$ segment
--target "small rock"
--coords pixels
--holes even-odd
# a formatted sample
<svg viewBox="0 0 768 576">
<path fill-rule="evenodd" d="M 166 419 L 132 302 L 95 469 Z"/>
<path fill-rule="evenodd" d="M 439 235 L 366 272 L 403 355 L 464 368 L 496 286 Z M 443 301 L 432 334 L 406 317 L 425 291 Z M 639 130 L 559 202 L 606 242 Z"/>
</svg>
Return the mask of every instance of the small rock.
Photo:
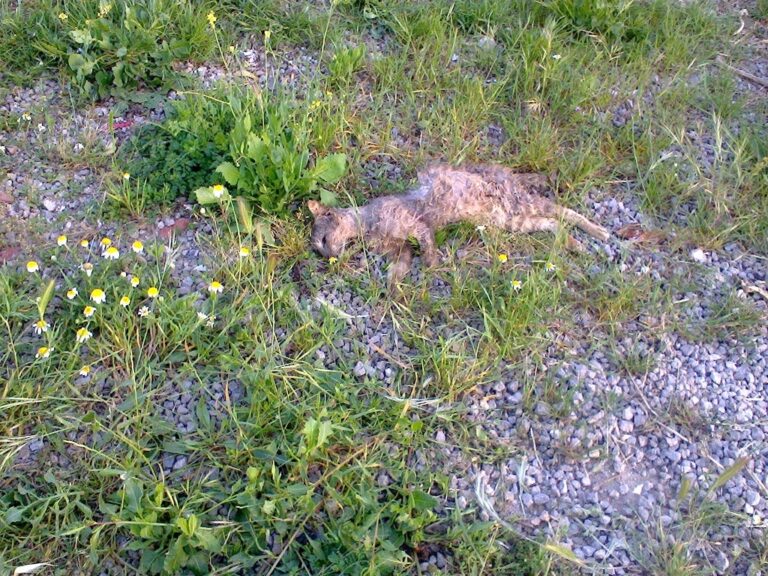
<svg viewBox="0 0 768 576">
<path fill-rule="evenodd" d="M 45 209 L 49 211 L 53 211 L 56 209 L 57 205 L 55 201 L 53 199 L 49 198 L 45 198 L 41 201 Z"/>
<path fill-rule="evenodd" d="M 691 251 L 690 256 L 693 260 L 699 263 L 706 263 L 708 259 L 704 251 L 699 248 L 697 248 Z"/>
</svg>

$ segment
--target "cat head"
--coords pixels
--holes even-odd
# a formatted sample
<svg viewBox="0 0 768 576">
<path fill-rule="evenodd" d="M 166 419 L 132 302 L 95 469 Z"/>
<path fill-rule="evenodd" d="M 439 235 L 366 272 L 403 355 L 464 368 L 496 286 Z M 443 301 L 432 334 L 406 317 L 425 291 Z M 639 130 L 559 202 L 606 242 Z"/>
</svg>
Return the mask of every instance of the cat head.
<svg viewBox="0 0 768 576">
<path fill-rule="evenodd" d="M 339 256 L 349 240 L 356 236 L 357 232 L 354 221 L 344 210 L 325 206 L 314 200 L 310 200 L 307 205 L 314 218 L 314 222 L 311 235 L 312 248 L 326 258 Z"/>
</svg>

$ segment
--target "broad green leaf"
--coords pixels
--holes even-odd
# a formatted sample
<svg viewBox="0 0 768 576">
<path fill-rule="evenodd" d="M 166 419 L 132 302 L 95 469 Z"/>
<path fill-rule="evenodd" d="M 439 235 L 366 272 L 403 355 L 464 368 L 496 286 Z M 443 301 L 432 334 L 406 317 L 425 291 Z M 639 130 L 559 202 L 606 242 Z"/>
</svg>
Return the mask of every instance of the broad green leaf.
<svg viewBox="0 0 768 576">
<path fill-rule="evenodd" d="M 6 511 L 5 518 L 5 523 L 12 524 L 22 520 L 24 511 L 26 509 L 15 507 L 11 507 Z"/>
<path fill-rule="evenodd" d="M 418 490 L 411 493 L 414 508 L 418 511 L 421 512 L 428 510 L 433 510 L 438 504 L 438 500 L 425 492 Z"/>
<path fill-rule="evenodd" d="M 212 187 L 201 187 L 194 191 L 195 195 L 199 204 L 204 205 L 215 204 L 229 199 L 230 197 L 229 193 L 225 190 L 221 196 L 217 198 L 213 191 Z"/>
<path fill-rule="evenodd" d="M 315 177 L 327 183 L 334 183 L 342 178 L 346 170 L 346 155 L 341 152 L 336 154 L 331 154 L 319 160 L 316 164 L 313 172 Z"/>
<path fill-rule="evenodd" d="M 143 487 L 140 481 L 130 477 L 125 480 L 124 487 L 125 503 L 128 510 L 135 513 L 138 512 L 141 506 L 141 500 L 143 496 Z"/>
<path fill-rule="evenodd" d="M 274 501 L 272 500 L 265 500 L 262 506 L 262 512 L 267 515 L 272 515 L 276 509 L 276 505 Z"/>
<path fill-rule="evenodd" d="M 233 186 L 237 185 L 239 178 L 239 170 L 233 163 L 229 162 L 223 162 L 214 170 L 222 175 L 227 182 L 227 183 Z"/>
<path fill-rule="evenodd" d="M 211 528 L 202 528 L 197 531 L 195 536 L 201 547 L 210 552 L 215 553 L 219 553 L 221 550 L 221 544 Z"/>
<path fill-rule="evenodd" d="M 86 63 L 85 58 L 79 54 L 74 53 L 69 55 L 68 62 L 71 69 L 76 71 L 81 69 Z"/>
<path fill-rule="evenodd" d="M 320 189 L 320 201 L 323 205 L 328 206 L 334 206 L 338 205 L 338 199 L 337 194 L 331 191 L 324 189 Z"/>
<path fill-rule="evenodd" d="M 89 30 L 83 30 L 77 29 L 70 32 L 70 36 L 76 43 L 81 44 L 91 44 L 92 38 Z"/>
</svg>

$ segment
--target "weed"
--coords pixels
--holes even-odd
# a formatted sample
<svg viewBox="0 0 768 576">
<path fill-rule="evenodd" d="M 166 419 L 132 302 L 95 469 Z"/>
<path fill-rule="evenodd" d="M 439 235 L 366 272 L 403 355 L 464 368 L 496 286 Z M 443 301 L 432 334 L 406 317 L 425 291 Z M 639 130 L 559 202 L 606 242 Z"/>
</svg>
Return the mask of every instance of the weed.
<svg viewBox="0 0 768 576">
<path fill-rule="evenodd" d="M 0 43 L 0 52 L 11 56 L 2 60 L 20 69 L 42 57 L 45 61 L 58 63 L 73 76 L 73 81 L 84 94 L 96 98 L 114 95 L 125 97 L 141 85 L 151 88 L 167 87 L 175 81 L 176 76 L 171 66 L 174 61 L 193 57 L 206 58 L 216 46 L 204 6 L 183 5 L 163 0 L 150 3 L 132 2 L 115 4 L 90 1 L 67 2 L 63 6 L 46 1 L 27 8 L 20 6 L 12 17 L 3 22 L 11 31 L 2 37 L 9 39 Z M 26 44 L 16 43 L 26 37 Z"/>
</svg>

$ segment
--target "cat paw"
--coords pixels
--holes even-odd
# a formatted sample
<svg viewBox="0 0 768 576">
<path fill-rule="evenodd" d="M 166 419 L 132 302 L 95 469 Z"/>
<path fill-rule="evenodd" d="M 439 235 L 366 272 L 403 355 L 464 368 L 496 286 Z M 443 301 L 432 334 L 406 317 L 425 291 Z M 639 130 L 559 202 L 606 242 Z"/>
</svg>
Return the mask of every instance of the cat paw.
<svg viewBox="0 0 768 576">
<path fill-rule="evenodd" d="M 430 268 L 438 266 L 443 262 L 443 258 L 439 252 L 435 251 L 435 252 L 426 253 L 422 254 L 422 258 L 427 267 L 431 267 Z"/>
</svg>

